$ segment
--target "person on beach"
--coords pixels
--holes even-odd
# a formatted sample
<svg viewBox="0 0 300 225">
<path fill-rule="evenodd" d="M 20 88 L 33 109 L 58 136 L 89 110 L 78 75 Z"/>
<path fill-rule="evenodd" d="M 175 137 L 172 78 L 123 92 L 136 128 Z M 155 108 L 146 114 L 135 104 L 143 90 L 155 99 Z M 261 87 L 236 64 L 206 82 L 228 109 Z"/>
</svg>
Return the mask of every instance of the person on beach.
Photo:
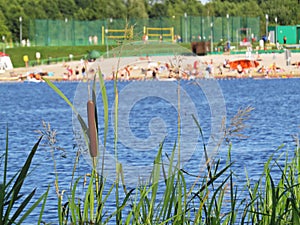
<svg viewBox="0 0 300 225">
<path fill-rule="evenodd" d="M 155 80 L 157 79 L 157 75 L 158 69 L 156 68 L 155 67 L 152 71 L 152 79 Z"/>
<path fill-rule="evenodd" d="M 275 62 L 274 62 L 271 67 L 272 71 L 272 74 L 275 75 L 276 75 L 276 71 L 277 67 Z"/>
<path fill-rule="evenodd" d="M 161 34 L 159 37 L 159 41 L 162 42 L 163 40 L 163 36 Z"/>
<path fill-rule="evenodd" d="M 230 59 L 225 59 L 223 62 L 223 68 L 227 68 L 230 69 L 229 60 Z"/>
<path fill-rule="evenodd" d="M 278 40 L 277 39 L 276 46 L 277 50 L 281 50 L 281 46 Z"/>
<path fill-rule="evenodd" d="M 66 76 L 67 74 L 67 80 L 71 80 L 71 79 L 73 75 L 73 71 L 71 67 L 71 66 L 68 65 L 67 67 L 67 71 Z"/>
<path fill-rule="evenodd" d="M 240 75 L 244 73 L 244 70 L 240 64 L 237 65 L 237 71 L 239 75 L 240 73 Z"/>
<path fill-rule="evenodd" d="M 142 39 L 145 45 L 148 41 L 148 36 L 145 32 L 142 38 Z"/>
<path fill-rule="evenodd" d="M 97 35 L 94 35 L 93 38 L 93 43 L 94 45 L 98 45 L 98 39 Z"/>
<path fill-rule="evenodd" d="M 86 73 L 86 69 L 85 66 L 82 66 L 81 73 L 83 78 L 85 78 Z"/>
<path fill-rule="evenodd" d="M 230 52 L 230 41 L 228 40 L 226 44 L 226 51 Z"/>
<path fill-rule="evenodd" d="M 79 75 L 80 73 L 79 68 L 77 65 L 75 69 L 76 80 L 79 80 Z"/>
</svg>

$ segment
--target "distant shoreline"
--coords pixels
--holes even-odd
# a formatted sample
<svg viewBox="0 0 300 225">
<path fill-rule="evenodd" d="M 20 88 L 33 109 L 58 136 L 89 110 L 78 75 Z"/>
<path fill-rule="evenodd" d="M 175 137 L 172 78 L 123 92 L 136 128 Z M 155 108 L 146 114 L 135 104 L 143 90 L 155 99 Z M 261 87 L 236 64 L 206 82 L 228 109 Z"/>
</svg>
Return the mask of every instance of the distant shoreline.
<svg viewBox="0 0 300 225">
<path fill-rule="evenodd" d="M 233 60 L 239 58 L 243 58 L 247 57 L 243 54 L 238 55 L 234 54 L 207 55 L 205 56 L 195 56 L 193 57 L 201 62 L 201 70 L 202 74 L 191 78 L 196 79 L 204 79 L 209 78 L 222 79 L 245 79 L 249 78 L 254 79 L 270 79 L 274 78 L 278 79 L 280 78 L 284 79 L 289 78 L 300 78 L 300 53 L 292 53 L 290 64 L 295 64 L 299 66 L 287 65 L 284 53 L 276 53 L 272 54 L 268 53 L 258 55 L 252 53 L 252 58 L 256 59 L 258 56 L 260 60 L 259 63 L 260 65 L 256 68 L 252 68 L 250 72 L 242 75 L 233 70 L 231 71 L 227 68 L 221 68 L 225 60 Z M 10 71 L 0 74 L 0 82 L 17 82 L 24 81 L 29 73 L 39 71 L 51 73 L 52 76 L 47 76 L 48 79 L 54 81 L 73 81 L 82 80 L 82 75 L 77 76 L 73 75 L 69 80 L 66 76 L 67 68 L 69 65 L 74 71 L 77 66 L 82 67 L 82 61 L 73 61 L 62 64 L 41 65 L 30 67 L 16 68 Z M 110 59 L 99 59 L 94 62 L 90 62 L 87 66 L 92 72 L 88 71 L 90 77 L 93 76 L 94 69 L 101 66 L 101 71 L 109 71 L 104 73 L 106 79 L 112 79 L 106 74 L 112 73 L 111 71 L 114 66 L 108 60 Z M 261 73 L 257 72 L 260 66 L 268 68 L 275 63 L 279 69 L 280 68 L 279 72 L 271 73 Z M 123 78 L 120 80 L 151 80 L 153 76 L 145 76 L 138 72 L 135 77 L 134 75 L 127 79 Z M 213 68 L 213 74 L 211 74 L 207 77 L 204 66 L 209 62 L 212 62 Z M 137 61 L 137 57 L 128 59 L 128 62 L 134 65 Z M 162 79 L 168 79 L 169 76 L 157 74 L 158 77 Z M 194 59 L 190 59 L 192 60 L 187 62 L 192 65 Z M 221 75 L 219 68 L 223 69 Z M 170 57 L 169 55 L 164 58 Z"/>
</svg>

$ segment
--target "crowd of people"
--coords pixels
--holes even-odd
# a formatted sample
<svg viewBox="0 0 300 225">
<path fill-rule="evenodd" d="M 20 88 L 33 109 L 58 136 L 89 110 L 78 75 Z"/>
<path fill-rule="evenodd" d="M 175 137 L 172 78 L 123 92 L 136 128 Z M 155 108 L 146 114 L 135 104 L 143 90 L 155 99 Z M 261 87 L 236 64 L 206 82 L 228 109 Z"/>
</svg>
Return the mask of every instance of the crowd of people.
<svg viewBox="0 0 300 225">
<path fill-rule="evenodd" d="M 214 71 L 215 67 L 214 63 L 212 59 L 208 62 L 199 60 L 195 60 L 192 64 L 188 64 L 184 66 L 178 66 L 171 63 L 165 62 L 158 62 L 144 59 L 145 61 L 139 64 L 135 63 L 131 65 L 127 65 L 121 68 L 117 71 L 112 70 L 112 74 L 104 77 L 107 80 L 113 80 L 117 78 L 119 80 L 159 80 L 172 79 L 170 80 L 179 79 L 188 80 L 192 79 L 201 78 L 212 78 L 214 75 Z"/>
<path fill-rule="evenodd" d="M 86 78 L 87 62 L 83 60 L 81 60 L 79 64 L 74 67 L 76 68 L 72 68 L 72 66 L 68 64 L 66 64 L 62 65 L 66 68 L 66 72 L 64 72 L 63 79 L 64 80 L 84 80 Z"/>
</svg>

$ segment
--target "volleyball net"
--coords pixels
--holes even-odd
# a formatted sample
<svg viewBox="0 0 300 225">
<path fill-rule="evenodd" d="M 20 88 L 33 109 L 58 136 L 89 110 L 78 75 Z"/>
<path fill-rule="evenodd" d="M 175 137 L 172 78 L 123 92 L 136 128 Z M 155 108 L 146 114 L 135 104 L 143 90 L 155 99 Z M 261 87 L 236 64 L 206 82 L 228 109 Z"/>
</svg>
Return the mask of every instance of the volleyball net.
<svg viewBox="0 0 300 225">
<path fill-rule="evenodd" d="M 144 30 L 144 34 L 148 36 L 149 40 L 158 40 L 171 41 L 171 43 L 174 39 L 174 28 L 172 27 L 147 27 L 145 26 L 143 30 Z"/>
<path fill-rule="evenodd" d="M 105 42 L 109 42 L 113 40 L 116 42 L 120 42 L 124 40 L 129 40 L 133 39 L 134 32 L 133 27 L 132 25 L 131 27 L 124 29 L 105 29 L 104 25 L 103 27 L 102 25 L 102 44 L 105 44 Z"/>
</svg>

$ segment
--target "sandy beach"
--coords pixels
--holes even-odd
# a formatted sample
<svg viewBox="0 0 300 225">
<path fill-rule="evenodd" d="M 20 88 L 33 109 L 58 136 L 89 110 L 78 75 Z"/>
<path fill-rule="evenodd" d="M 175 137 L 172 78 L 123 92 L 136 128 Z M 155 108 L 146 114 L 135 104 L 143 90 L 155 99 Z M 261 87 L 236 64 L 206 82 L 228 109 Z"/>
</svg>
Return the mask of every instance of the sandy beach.
<svg viewBox="0 0 300 225">
<path fill-rule="evenodd" d="M 51 80 L 57 81 L 82 79 L 81 70 L 84 64 L 82 61 L 73 61 L 69 62 L 47 65 L 40 65 L 32 67 L 28 67 L 16 68 L 0 73 L 0 82 L 11 82 L 24 81 L 30 73 L 47 73 L 51 76 L 46 76 Z M 268 77 L 272 77 L 272 76 L 285 78 L 290 77 L 300 77 L 300 68 L 299 64 L 300 60 L 300 53 L 291 53 L 290 65 L 288 65 L 284 53 L 266 53 L 258 55 L 257 53 L 253 53 L 249 58 L 256 60 L 258 59 L 259 65 L 257 68 L 253 68 L 249 71 L 241 76 L 243 77 L 256 76 L 264 78 L 265 74 L 257 72 L 260 67 L 270 68 L 275 63 L 278 70 L 274 74 L 270 73 Z M 213 71 L 211 75 L 213 77 L 219 78 L 236 77 L 240 77 L 236 70 L 231 70 L 227 68 L 223 68 L 223 64 L 225 60 L 231 61 L 237 59 L 243 59 L 247 56 L 243 54 L 217 54 L 215 55 L 197 56 L 202 68 L 203 69 L 207 64 L 212 63 Z M 101 64 L 101 68 L 107 73 L 111 73 L 111 72 L 115 66 L 107 59 L 98 59 L 94 62 L 88 62 L 86 65 L 88 74 L 92 74 Z M 131 63 L 133 65 L 139 59 L 136 57 L 124 62 L 123 65 Z M 73 76 L 69 77 L 67 76 L 68 72 L 68 68 L 73 70 Z M 79 76 L 74 75 L 77 67 L 80 71 Z M 155 60 L 155 56 L 150 59 Z M 191 60 L 190 64 L 192 65 L 193 61 Z"/>
</svg>

